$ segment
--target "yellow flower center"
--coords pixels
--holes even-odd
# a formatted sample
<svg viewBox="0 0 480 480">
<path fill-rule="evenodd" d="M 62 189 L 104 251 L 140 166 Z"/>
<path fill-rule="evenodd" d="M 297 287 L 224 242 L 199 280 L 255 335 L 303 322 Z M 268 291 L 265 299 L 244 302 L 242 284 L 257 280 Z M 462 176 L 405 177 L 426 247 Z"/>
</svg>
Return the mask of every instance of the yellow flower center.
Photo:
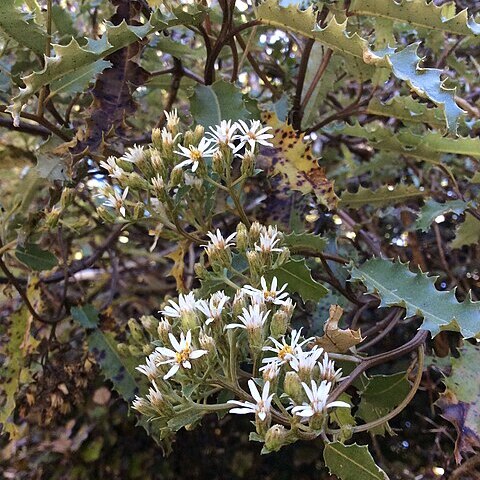
<svg viewBox="0 0 480 480">
<path fill-rule="evenodd" d="M 181 363 L 188 360 L 191 352 L 191 349 L 189 345 L 188 345 L 180 352 L 176 352 L 175 357 L 176 362 L 180 364 Z"/>
<path fill-rule="evenodd" d="M 293 350 L 291 346 L 289 345 L 284 345 L 280 351 L 278 353 L 278 359 L 279 357 L 282 361 L 288 354 L 293 354 Z"/>
<path fill-rule="evenodd" d="M 191 149 L 191 159 L 194 161 L 199 161 L 202 157 L 202 156 L 201 152 L 197 149 Z"/>
<path fill-rule="evenodd" d="M 251 139 L 256 140 L 256 136 L 255 133 L 254 133 L 250 131 L 247 134 L 247 136 Z"/>
<path fill-rule="evenodd" d="M 268 302 L 274 300 L 276 297 L 276 291 L 270 291 L 266 290 L 265 292 L 264 290 L 264 300 Z"/>
</svg>

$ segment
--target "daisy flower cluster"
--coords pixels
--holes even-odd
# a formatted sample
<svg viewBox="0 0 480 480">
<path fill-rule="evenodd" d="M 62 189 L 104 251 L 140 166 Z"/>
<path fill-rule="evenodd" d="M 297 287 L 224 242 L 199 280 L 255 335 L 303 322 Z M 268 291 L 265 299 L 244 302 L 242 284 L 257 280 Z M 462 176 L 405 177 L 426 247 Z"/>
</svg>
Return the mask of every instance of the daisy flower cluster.
<svg viewBox="0 0 480 480">
<path fill-rule="evenodd" d="M 102 170 L 106 172 L 109 178 L 100 189 L 98 196 L 104 199 L 97 210 L 101 218 L 112 223 L 119 218 L 130 220 L 145 218 L 158 222 L 152 231 L 157 239 L 164 227 L 175 230 L 176 220 L 172 218 L 174 209 L 176 216 L 188 220 L 189 212 L 193 215 L 192 224 L 198 223 L 198 213 L 188 208 L 189 200 L 198 204 L 207 203 L 211 185 L 221 185 L 220 190 L 234 180 L 238 186 L 249 176 L 253 175 L 255 170 L 255 158 L 261 146 L 271 146 L 270 140 L 273 136 L 269 131 L 271 127 L 262 125 L 258 120 L 232 122 L 231 120 L 224 120 L 206 130 L 200 125 L 183 133 L 180 129 L 180 119 L 176 110 L 165 112 L 165 126 L 161 129 L 156 128 L 152 132 L 152 142 L 149 146 L 135 145 L 126 149 L 125 153 L 119 157 L 112 156 L 99 163 Z M 241 177 L 234 179 L 232 175 L 234 162 L 240 163 Z M 203 224 L 210 224 L 209 219 L 205 218 Z M 186 189 L 192 192 L 186 195 Z"/>
<path fill-rule="evenodd" d="M 276 449 L 295 440 L 300 430 L 320 433 L 329 420 L 329 413 L 336 408 L 350 408 L 349 404 L 343 401 L 328 401 L 335 384 L 342 381 L 342 371 L 322 348 L 315 344 L 315 337 L 304 337 L 302 329 L 292 328 L 291 322 L 296 306 L 288 291 L 288 285 L 270 273 L 288 258 L 288 250 L 283 243 L 283 237 L 276 227 L 254 223 L 248 229 L 241 223 L 234 234 L 224 235 L 219 229 L 208 233 L 204 250 L 215 279 L 221 278 L 214 264 L 225 264 L 225 258 L 243 256 L 247 267 L 225 279 L 223 287 L 206 295 L 200 290 L 182 294 L 176 299 L 168 299 L 159 312 L 163 318 L 158 321 L 151 352 L 137 369 L 146 377 L 150 385 L 144 396 L 137 396 L 132 407 L 153 420 L 163 422 L 165 430 L 188 425 L 175 420 L 179 412 L 193 412 L 188 422 L 211 411 L 227 411 L 232 414 L 250 414 L 254 416 L 257 436 L 265 443 L 267 449 Z M 218 391 L 228 390 L 235 398 L 220 403 Z M 272 425 L 273 419 L 282 418 L 282 423 Z M 235 283 L 230 279 L 244 279 L 242 283 Z"/>
</svg>

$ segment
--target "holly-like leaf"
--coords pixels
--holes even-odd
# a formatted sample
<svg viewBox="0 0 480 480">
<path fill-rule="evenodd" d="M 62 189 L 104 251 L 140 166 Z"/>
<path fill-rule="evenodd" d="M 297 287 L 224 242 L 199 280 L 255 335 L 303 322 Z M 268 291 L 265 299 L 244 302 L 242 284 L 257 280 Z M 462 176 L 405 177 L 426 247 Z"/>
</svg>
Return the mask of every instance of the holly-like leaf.
<svg viewBox="0 0 480 480">
<path fill-rule="evenodd" d="M 190 111 L 196 123 L 208 128 L 208 127 L 220 124 L 221 120 L 247 120 L 250 116 L 249 111 L 246 109 L 242 93 L 234 84 L 220 80 L 208 86 L 202 85 L 197 85 L 190 100 Z"/>
<path fill-rule="evenodd" d="M 442 330 L 458 331 L 466 338 L 480 336 L 480 302 L 475 302 L 469 297 L 462 302 L 458 302 L 454 291 L 439 291 L 435 288 L 434 283 L 438 277 L 430 277 L 420 271 L 414 273 L 409 270 L 409 265 L 378 258 L 366 261 L 361 267 L 353 267 L 351 271 L 352 280 L 361 280 L 366 286 L 368 292 L 375 293 L 381 298 L 381 307 L 396 306 L 405 307 L 407 318 L 416 315 L 423 317 L 424 321 L 421 328 L 430 331 L 434 336 Z"/>
<path fill-rule="evenodd" d="M 36 271 L 50 270 L 59 264 L 55 255 L 49 251 L 41 249 L 37 244 L 28 243 L 24 246 L 17 246 L 15 253 L 17 259 L 27 266 Z"/>
<path fill-rule="evenodd" d="M 17 8 L 15 0 L 2 0 L 0 3 L 0 30 L 9 37 L 12 38 L 20 44 L 28 48 L 40 56 L 44 55 L 47 38 L 45 34 L 39 26 L 32 21 L 25 21 L 25 15 Z"/>
<path fill-rule="evenodd" d="M 405 203 L 411 200 L 426 195 L 426 192 L 420 190 L 412 185 L 404 185 L 400 184 L 394 187 L 383 186 L 374 191 L 368 189 L 360 186 L 359 190 L 355 193 L 345 191 L 340 198 L 340 207 L 359 208 L 363 206 L 382 207 L 401 203 Z"/>
<path fill-rule="evenodd" d="M 331 474 L 335 475 L 341 480 L 388 480 L 386 473 L 376 465 L 366 445 L 345 445 L 339 442 L 334 442 L 325 444 L 324 453 L 324 461 Z"/>
<path fill-rule="evenodd" d="M 452 423 L 457 431 L 457 438 L 455 446 L 455 458 L 457 463 L 461 463 L 462 455 L 480 447 L 480 373 L 478 369 L 480 362 L 480 346 L 467 343 L 459 349 L 460 356 L 452 359 L 452 368 L 450 376 L 444 379 L 446 389 L 435 404 L 442 409 L 442 416 Z"/>
<path fill-rule="evenodd" d="M 274 113 L 264 113 L 262 117 L 264 122 L 273 128 L 274 138 L 270 139 L 272 147 L 261 147 L 260 152 L 261 159 L 268 174 L 281 176 L 280 186 L 282 193 L 289 193 L 293 190 L 306 194 L 314 194 L 319 202 L 331 209 L 336 207 L 338 199 L 334 191 L 334 184 L 326 177 L 324 169 L 320 167 L 310 144 L 304 142 L 304 134 L 294 130 L 291 125 L 279 121 Z"/>
<path fill-rule="evenodd" d="M 480 241 L 480 221 L 475 217 L 471 214 L 467 213 L 463 222 L 457 226 L 455 233 L 455 237 L 451 245 L 453 249 L 457 249 L 467 245 L 478 244 Z"/>
<path fill-rule="evenodd" d="M 298 293 L 304 301 L 310 300 L 317 302 L 328 293 L 328 289 L 321 284 L 317 282 L 312 278 L 310 268 L 306 265 L 305 260 L 290 260 L 290 261 L 278 268 L 270 272 L 267 276 L 268 280 L 271 280 L 275 275 L 277 278 L 280 286 L 288 282 L 288 291 L 291 292 Z"/>
<path fill-rule="evenodd" d="M 329 316 L 324 326 L 324 335 L 315 339 L 315 344 L 323 348 L 325 351 L 335 353 L 342 353 L 347 351 L 352 347 L 360 343 L 363 339 L 361 335 L 360 329 L 356 330 L 348 329 L 341 329 L 338 324 L 343 313 L 343 309 L 338 305 L 330 305 Z"/>
<path fill-rule="evenodd" d="M 454 200 L 443 203 L 439 203 L 433 200 L 428 200 L 421 209 L 415 224 L 415 228 L 424 232 L 427 232 L 430 228 L 432 224 L 438 216 L 443 215 L 449 212 L 453 212 L 458 215 L 462 214 L 469 204 L 461 200 Z"/>
<path fill-rule="evenodd" d="M 400 1 L 388 0 L 354 0 L 349 9 L 350 14 L 387 18 L 396 21 L 404 22 L 411 26 L 416 26 L 461 35 L 480 35 L 480 24 L 475 22 L 473 18 L 468 16 L 468 10 L 465 9 L 457 13 L 455 3 L 451 2 L 438 6 L 433 2 L 428 2 L 424 0 L 404 0 Z"/>
<path fill-rule="evenodd" d="M 290 234 L 284 235 L 283 240 L 283 244 L 289 248 L 292 254 L 298 251 L 302 252 L 307 251 L 312 252 L 310 256 L 314 256 L 314 252 L 319 254 L 323 252 L 327 244 L 327 240 L 323 237 L 310 233 L 296 233 L 294 232 Z"/>
</svg>

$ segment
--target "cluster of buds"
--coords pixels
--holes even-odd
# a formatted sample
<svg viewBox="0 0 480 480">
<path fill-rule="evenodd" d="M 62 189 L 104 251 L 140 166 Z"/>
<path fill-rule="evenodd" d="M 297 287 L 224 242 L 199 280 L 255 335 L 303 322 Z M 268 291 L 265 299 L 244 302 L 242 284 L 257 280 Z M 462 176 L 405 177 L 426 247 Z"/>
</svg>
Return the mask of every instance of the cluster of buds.
<svg viewBox="0 0 480 480">
<path fill-rule="evenodd" d="M 300 427 L 319 434 L 328 424 L 330 409 L 351 406 L 343 401 L 329 402 L 328 398 L 334 385 L 342 380 L 342 372 L 324 350 L 314 344 L 314 337 L 302 337 L 302 329 L 292 329 L 291 322 L 295 307 L 286 285 L 270 273 L 289 257 L 288 248 L 283 245 L 283 237 L 275 227 L 265 227 L 255 222 L 250 228 L 240 225 L 236 232 L 225 237 L 220 230 L 207 234 L 210 240 L 204 247 L 211 268 L 201 267 L 206 283 L 217 284 L 223 279 L 224 287 L 207 295 L 194 291 L 167 301 L 160 312 L 164 316 L 158 323 L 151 353 L 137 369 L 145 375 L 151 384 L 148 395 L 134 399 L 133 407 L 156 421 L 163 421 L 164 428 L 187 426 L 175 421 L 178 412 L 192 411 L 201 415 L 213 410 L 228 410 L 233 414 L 254 414 L 257 437 L 263 440 L 268 450 L 276 450 L 297 439 L 296 433 Z M 212 392 L 217 392 L 219 387 L 233 392 L 237 398 L 222 404 L 213 403 Z M 283 417 L 283 425 L 272 425 L 272 418 Z M 249 377 L 248 389 L 239 387 Z M 254 263 L 250 259 L 253 252 L 259 257 Z M 232 258 L 236 258 L 237 270 L 232 265 Z M 274 411 L 275 405 L 281 405 L 281 410 Z"/>
</svg>

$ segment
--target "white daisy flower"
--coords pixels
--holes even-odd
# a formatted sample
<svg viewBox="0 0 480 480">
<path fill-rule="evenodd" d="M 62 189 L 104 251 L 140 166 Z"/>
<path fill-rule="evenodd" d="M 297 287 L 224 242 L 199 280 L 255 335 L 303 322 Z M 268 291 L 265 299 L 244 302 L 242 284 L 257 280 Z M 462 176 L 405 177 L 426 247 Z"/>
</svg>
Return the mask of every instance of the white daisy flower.
<svg viewBox="0 0 480 480">
<path fill-rule="evenodd" d="M 277 238 L 279 233 L 276 227 L 269 226 L 268 229 L 263 229 L 260 233 L 259 245 L 255 243 L 255 250 L 263 253 L 278 252 L 282 252 L 282 249 L 275 246 L 280 242 L 280 238 Z"/>
<path fill-rule="evenodd" d="M 166 380 L 173 376 L 182 367 L 187 369 L 191 369 L 191 364 L 190 360 L 196 359 L 208 353 L 207 350 L 197 349 L 199 350 L 193 350 L 191 344 L 191 331 L 189 330 L 185 336 L 183 332 L 181 332 L 180 343 L 171 332 L 169 335 L 170 342 L 174 350 L 164 347 L 157 347 L 156 351 L 168 359 L 159 363 L 162 364 L 171 364 L 172 366 L 163 378 Z"/>
<path fill-rule="evenodd" d="M 158 408 L 164 405 L 165 404 L 165 400 L 162 393 L 159 390 L 157 385 L 155 381 L 152 381 L 153 387 L 155 388 L 149 387 L 149 393 L 145 396 L 153 407 L 158 407 Z"/>
<path fill-rule="evenodd" d="M 204 324 L 208 325 L 213 322 L 221 320 L 221 316 L 226 302 L 231 298 L 226 295 L 223 290 L 212 295 L 208 303 L 204 300 L 200 300 L 197 305 L 197 307 L 207 318 Z"/>
<path fill-rule="evenodd" d="M 158 376 L 159 372 L 158 371 L 158 365 L 160 360 L 159 356 L 157 352 L 154 352 L 147 357 L 146 356 L 146 361 L 145 365 L 140 365 L 135 368 L 142 373 L 147 376 L 150 381 L 154 381 Z"/>
<path fill-rule="evenodd" d="M 164 111 L 164 113 L 166 120 L 166 128 L 171 131 L 175 131 L 179 124 L 180 120 L 179 116 L 178 118 L 178 113 L 176 108 L 170 112 Z"/>
<path fill-rule="evenodd" d="M 311 389 L 307 384 L 302 381 L 302 385 L 310 403 L 305 403 L 301 405 L 294 406 L 291 412 L 301 417 L 308 418 L 316 414 L 322 414 L 327 409 L 333 407 L 342 407 L 351 408 L 348 403 L 341 401 L 334 401 L 327 404 L 327 400 L 331 389 L 332 384 L 324 380 L 317 386 L 316 382 L 312 379 L 311 384 Z"/>
<path fill-rule="evenodd" d="M 278 376 L 280 372 L 281 364 L 275 361 L 271 361 L 264 366 L 260 368 L 264 381 L 268 381 L 272 383 Z"/>
<path fill-rule="evenodd" d="M 314 339 L 313 337 L 304 340 L 300 342 L 301 330 L 292 330 L 290 341 L 288 344 L 284 335 L 281 343 L 273 337 L 269 337 L 275 347 L 267 346 L 262 348 L 263 351 L 275 352 L 275 356 L 262 359 L 262 363 L 269 363 L 273 362 L 281 365 L 291 361 L 296 357 L 298 353 L 303 353 L 301 349 L 302 346 Z"/>
<path fill-rule="evenodd" d="M 261 421 L 265 420 L 270 412 L 271 402 L 275 393 L 269 394 L 270 382 L 265 382 L 261 396 L 254 381 L 251 379 L 247 382 L 252 396 L 256 403 L 249 402 L 247 401 L 243 402 L 236 400 L 230 400 L 226 403 L 237 405 L 242 408 L 235 407 L 231 409 L 229 413 L 244 414 L 254 413 Z"/>
<path fill-rule="evenodd" d="M 251 120 L 250 127 L 242 120 L 238 120 L 238 128 L 240 132 L 236 137 L 240 142 L 235 149 L 235 152 L 239 150 L 247 144 L 253 152 L 256 145 L 272 146 L 272 143 L 268 142 L 267 140 L 274 137 L 274 135 L 267 133 L 272 128 L 269 126 L 262 126 L 262 123 L 258 120 Z"/>
<path fill-rule="evenodd" d="M 112 156 L 111 156 L 109 157 L 108 157 L 106 163 L 105 161 L 101 161 L 100 163 L 100 167 L 106 169 L 109 174 L 109 176 L 113 178 L 118 179 L 123 175 L 125 174 L 125 172 L 122 168 L 118 166 L 116 162 L 116 158 Z"/>
<path fill-rule="evenodd" d="M 225 239 L 218 228 L 215 233 L 207 232 L 207 236 L 210 238 L 210 242 L 204 246 L 207 251 L 216 249 L 220 250 L 224 250 L 229 247 L 236 245 L 232 240 L 236 237 L 237 233 L 235 232 L 229 236 Z"/>
<path fill-rule="evenodd" d="M 176 141 L 181 135 L 182 134 L 178 133 L 174 136 L 171 131 L 170 131 L 165 128 L 161 129 L 161 134 L 162 146 L 169 147 L 173 146 Z"/>
<path fill-rule="evenodd" d="M 233 149 L 235 148 L 233 141 L 235 133 L 239 127 L 235 121 L 232 125 L 232 120 L 222 120 L 220 124 L 213 127 L 209 127 L 212 132 L 207 132 L 213 142 L 219 146 L 226 145 Z"/>
<path fill-rule="evenodd" d="M 242 308 L 242 315 L 239 315 L 238 318 L 242 323 L 237 323 L 229 324 L 225 327 L 226 329 L 239 328 L 245 329 L 251 331 L 256 330 L 262 328 L 270 312 L 271 311 L 263 312 L 261 311 L 261 307 L 258 303 L 254 305 L 250 305 L 247 310 L 247 308 Z"/>
<path fill-rule="evenodd" d="M 264 277 L 261 277 L 261 283 L 262 289 L 257 289 L 250 285 L 247 285 L 243 287 L 245 293 L 253 298 L 258 297 L 265 303 L 269 303 L 277 305 L 283 305 L 288 297 L 288 292 L 284 292 L 288 285 L 289 284 L 285 284 L 277 291 L 277 285 L 278 281 L 276 277 L 273 277 L 271 287 L 268 286 Z"/>
<path fill-rule="evenodd" d="M 329 359 L 327 352 L 325 352 L 323 357 L 322 362 L 319 362 L 320 375 L 322 379 L 332 383 L 339 382 L 342 378 L 342 368 L 335 370 L 335 365 L 334 361 Z"/>
<path fill-rule="evenodd" d="M 297 372 L 302 379 L 309 378 L 313 372 L 319 358 L 323 354 L 323 349 L 314 347 L 315 348 L 307 352 L 302 351 L 298 348 L 294 355 L 289 361 L 291 368 Z"/>
<path fill-rule="evenodd" d="M 193 291 L 186 295 L 182 294 L 179 295 L 178 303 L 172 300 L 169 300 L 170 305 L 165 306 L 164 310 L 159 312 L 163 314 L 168 317 L 175 318 L 180 318 L 184 314 L 189 314 L 194 312 L 198 305 L 198 301 L 195 299 Z"/>
<path fill-rule="evenodd" d="M 124 203 L 128 194 L 129 187 L 127 186 L 121 195 L 117 190 L 109 191 L 104 191 L 102 195 L 106 196 L 107 200 L 103 205 L 109 206 L 115 208 L 125 219 L 126 211 Z"/>
<path fill-rule="evenodd" d="M 182 156 L 187 158 L 187 159 L 178 164 L 175 168 L 180 168 L 185 166 L 192 165 L 192 172 L 196 171 L 199 165 L 200 160 L 207 157 L 211 157 L 215 150 L 211 148 L 211 140 L 204 137 L 199 143 L 196 147 L 190 144 L 188 148 L 178 144 L 179 152 L 178 150 L 174 152 Z"/>
<path fill-rule="evenodd" d="M 135 145 L 132 147 L 128 148 L 121 158 L 123 160 L 132 163 L 136 163 L 144 159 L 144 147 Z"/>
</svg>

